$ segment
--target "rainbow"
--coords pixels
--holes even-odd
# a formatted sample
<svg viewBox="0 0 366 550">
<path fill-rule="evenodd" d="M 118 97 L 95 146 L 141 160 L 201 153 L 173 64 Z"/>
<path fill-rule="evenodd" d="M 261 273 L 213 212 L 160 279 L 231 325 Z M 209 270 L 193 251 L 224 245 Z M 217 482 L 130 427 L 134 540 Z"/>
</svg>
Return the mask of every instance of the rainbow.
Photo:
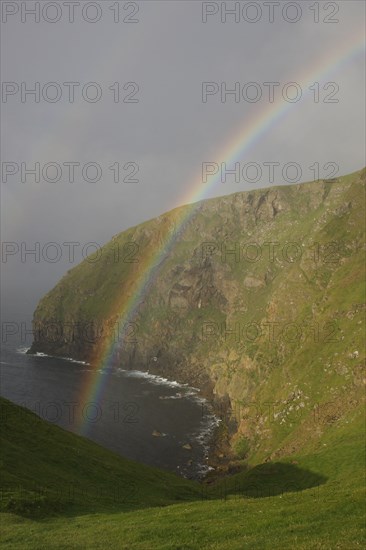
<svg viewBox="0 0 366 550">
<path fill-rule="evenodd" d="M 186 208 L 178 208 L 175 213 L 176 221 L 175 231 L 171 234 L 171 227 L 162 223 L 163 239 L 157 247 L 148 252 L 138 265 L 138 271 L 126 298 L 125 294 L 118 297 L 112 313 L 118 317 L 118 326 L 124 326 L 133 322 L 136 317 L 140 305 L 159 273 L 159 266 L 169 254 L 176 241 L 183 233 L 187 225 L 194 215 L 198 208 L 197 202 L 205 198 L 208 190 L 212 190 L 220 180 L 219 174 L 211 177 L 210 181 L 203 183 L 201 172 L 194 181 L 188 194 L 179 204 L 186 204 Z M 269 103 L 259 116 L 253 116 L 250 122 L 245 121 L 245 127 L 240 126 L 222 151 L 215 159 L 216 163 L 225 162 L 228 166 L 247 153 L 260 139 L 267 132 L 295 107 L 299 103 L 289 103 L 282 100 Z M 350 43 L 342 44 L 332 52 L 332 56 L 324 54 L 315 65 L 293 79 L 301 86 L 303 93 L 300 103 L 312 92 L 308 89 L 313 83 L 328 77 L 360 56 L 364 49 L 364 33 L 360 32 Z M 110 374 L 115 363 L 118 352 L 123 347 L 123 338 L 116 341 L 115 337 L 111 337 L 108 342 L 101 344 L 93 360 L 93 368 L 89 372 L 80 396 L 80 403 L 99 403 Z M 80 417 L 79 426 L 79 432 L 86 435 L 89 423 L 84 419 Z"/>
</svg>

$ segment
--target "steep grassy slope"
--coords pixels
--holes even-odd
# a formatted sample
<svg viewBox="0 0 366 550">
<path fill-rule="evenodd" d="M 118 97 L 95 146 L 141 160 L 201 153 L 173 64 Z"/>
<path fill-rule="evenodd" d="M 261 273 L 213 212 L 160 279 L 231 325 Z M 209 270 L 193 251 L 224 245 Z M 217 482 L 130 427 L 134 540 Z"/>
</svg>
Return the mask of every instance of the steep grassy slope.
<svg viewBox="0 0 366 550">
<path fill-rule="evenodd" d="M 180 222 L 192 207 L 179 208 L 120 234 L 104 247 L 97 262 L 86 261 L 69 271 L 56 287 L 40 301 L 34 316 L 35 340 L 32 350 L 93 360 L 102 341 L 114 332 L 119 312 L 134 293 L 146 266 L 158 261 L 158 275 L 146 289 L 133 325 L 129 325 L 117 361 L 127 367 L 153 371 L 199 386 L 230 405 L 223 413 L 233 429 L 232 445 L 239 460 L 255 464 L 312 449 L 332 427 L 343 423 L 346 415 L 361 405 L 365 380 L 363 322 L 365 313 L 364 268 L 365 202 L 365 174 L 364 170 L 329 182 L 324 181 L 252 191 L 205 201 L 196 205 L 194 214 L 182 231 Z M 165 247 L 172 232 L 176 234 L 173 247 Z M 52 338 L 50 326 L 59 328 Z"/>
<path fill-rule="evenodd" d="M 127 461 L 91 442 L 39 419 L 33 413 L 1 399 L 2 416 L 1 525 L 2 547 L 12 549 L 68 549 L 83 548 L 100 549 L 111 548 L 145 550 L 197 550 L 294 549 L 345 549 L 361 548 L 364 543 L 364 481 L 363 416 L 360 409 L 346 416 L 344 426 L 330 432 L 321 445 L 310 453 L 293 459 L 259 465 L 248 472 L 224 479 L 220 483 L 199 488 L 197 483 Z"/>
<path fill-rule="evenodd" d="M 70 515 L 114 511 L 123 511 L 162 505 L 181 500 L 193 500 L 200 497 L 200 488 L 198 484 L 159 470 L 124 459 L 92 442 L 44 421 L 30 411 L 1 398 L 1 509 L 24 516 L 39 517 L 59 514 Z"/>
</svg>

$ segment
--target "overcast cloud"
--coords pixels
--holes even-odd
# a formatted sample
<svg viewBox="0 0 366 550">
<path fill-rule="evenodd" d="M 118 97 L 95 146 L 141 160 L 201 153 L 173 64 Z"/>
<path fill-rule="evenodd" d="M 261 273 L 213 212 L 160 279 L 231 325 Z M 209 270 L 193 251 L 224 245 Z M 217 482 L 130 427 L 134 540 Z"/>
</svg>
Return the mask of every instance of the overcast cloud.
<svg viewBox="0 0 366 550">
<path fill-rule="evenodd" d="M 37 184 L 30 175 L 22 184 L 20 172 L 2 182 L 2 241 L 27 244 L 28 249 L 34 248 L 34 243 L 95 242 L 103 244 L 115 234 L 192 199 L 204 162 L 221 162 L 226 145 L 255 118 L 263 115 L 269 106 L 264 82 L 279 82 L 278 95 L 284 85 L 312 72 L 321 60 L 335 60 L 362 36 L 365 19 L 365 3 L 358 1 L 286 3 L 302 6 L 302 15 L 297 23 L 286 22 L 281 12 L 286 2 L 281 1 L 273 23 L 268 21 L 268 12 L 262 2 L 252 2 L 247 15 L 251 19 L 258 4 L 262 10 L 262 17 L 257 23 L 237 22 L 228 14 L 226 23 L 221 22 L 219 13 L 207 16 L 207 23 L 202 23 L 202 10 L 215 11 L 222 2 L 203 3 L 196 1 L 157 1 L 120 2 L 120 18 L 135 18 L 138 22 L 112 22 L 117 2 L 105 0 L 94 3 L 103 14 L 95 24 L 83 20 L 79 11 L 87 2 L 80 1 L 74 23 L 68 23 L 68 13 L 64 2 L 57 2 L 62 13 L 61 20 L 52 24 L 44 20 L 55 18 L 56 10 L 52 5 L 37 24 L 31 16 L 21 22 L 21 2 L 8 2 L 2 25 L 2 82 L 26 83 L 28 88 L 52 82 L 60 83 L 63 96 L 55 103 L 41 99 L 37 104 L 29 95 L 23 103 L 19 92 L 2 99 L 2 162 L 26 163 L 28 167 L 54 162 L 97 162 L 104 172 L 99 182 L 84 182 L 77 169 L 74 183 L 69 183 L 66 166 L 59 181 L 52 183 L 42 180 Z M 313 179 L 310 165 L 319 162 L 321 178 L 328 176 L 322 167 L 329 162 L 337 162 L 340 175 L 360 169 L 365 163 L 364 58 L 360 53 L 335 66 L 333 72 L 319 78 L 320 100 L 316 104 L 313 90 L 303 100 L 291 105 L 286 114 L 236 159 L 242 163 L 281 162 L 274 184 L 282 184 L 281 168 L 288 162 L 297 162 L 302 168 L 301 182 Z M 29 319 L 38 301 L 72 265 L 65 250 L 61 260 L 55 263 L 37 262 L 29 255 L 23 263 L 20 253 L 2 260 L 2 286 L 3 320 Z M 256 104 L 242 99 L 237 104 L 231 94 L 222 103 L 219 92 L 202 103 L 202 82 L 226 83 L 228 89 L 251 82 L 261 85 L 264 96 Z M 233 177 L 206 190 L 206 198 L 270 185 L 265 169 L 259 182 L 235 181 Z M 110 165 L 120 162 L 121 179 L 134 170 L 134 164 L 122 169 L 128 161 L 138 164 L 137 182 L 114 182 Z M 102 90 L 102 98 L 94 104 L 82 98 L 80 89 L 88 82 L 97 82 Z M 339 103 L 325 103 L 324 99 L 334 88 L 322 89 L 329 82 L 335 82 L 339 88 L 334 97 Z M 79 82 L 73 103 L 69 103 L 65 82 Z M 120 101 L 116 104 L 110 85 L 120 83 Z M 91 5 L 85 13 L 92 19 L 97 9 Z M 295 7 L 288 6 L 288 18 L 295 18 Z M 129 103 L 121 101 L 128 94 L 139 102 Z M 324 23 L 325 18 L 338 19 L 339 23 Z M 319 24 L 313 21 L 319 4 Z M 225 2 L 229 10 L 236 2 Z M 48 88 L 50 98 L 56 90 Z M 28 1 L 29 10 L 36 3 Z M 239 2 L 241 8 L 249 2 Z"/>
</svg>

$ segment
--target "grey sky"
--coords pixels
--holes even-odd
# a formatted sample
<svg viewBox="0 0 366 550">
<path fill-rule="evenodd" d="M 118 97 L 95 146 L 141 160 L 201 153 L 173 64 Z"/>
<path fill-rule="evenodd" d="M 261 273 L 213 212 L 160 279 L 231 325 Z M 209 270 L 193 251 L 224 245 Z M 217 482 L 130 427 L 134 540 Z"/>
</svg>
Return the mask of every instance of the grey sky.
<svg viewBox="0 0 366 550">
<path fill-rule="evenodd" d="M 25 242 L 29 248 L 51 242 L 105 243 L 116 233 L 192 199 L 203 162 L 222 162 L 221 155 L 233 136 L 251 120 L 262 115 L 269 106 L 266 95 L 255 104 L 241 99 L 237 104 L 230 95 L 224 103 L 216 93 L 203 104 L 201 94 L 202 82 L 226 83 L 228 89 L 239 83 L 257 82 L 265 92 L 264 82 L 280 82 L 282 86 L 311 71 L 322 57 L 330 59 L 341 48 L 361 37 L 365 18 L 365 7 L 362 1 L 320 2 L 295 2 L 303 11 L 297 23 L 285 21 L 281 12 L 286 2 L 281 2 L 273 23 L 269 23 L 267 10 L 262 2 L 251 2 L 261 6 L 262 18 L 255 24 L 242 20 L 236 24 L 230 15 L 225 23 L 220 22 L 220 13 L 209 16 L 206 24 L 202 22 L 202 2 L 140 0 L 136 23 L 113 23 L 112 0 L 95 2 L 102 11 L 101 20 L 93 24 L 82 19 L 79 6 L 73 24 L 67 21 L 68 13 L 63 2 L 58 2 L 63 15 L 57 23 L 33 22 L 30 15 L 25 23 L 21 22 L 21 2 L 3 2 L 20 10 L 2 23 L 2 81 L 28 84 L 58 82 L 63 96 L 56 102 L 20 100 L 20 93 L 10 96 L 2 104 L 2 161 L 43 165 L 49 162 L 96 162 L 102 167 L 103 175 L 98 183 L 83 182 L 78 169 L 74 184 L 68 182 L 66 168 L 59 182 L 35 181 L 30 177 L 22 184 L 18 173 L 2 183 L 2 241 Z M 313 180 L 310 166 L 318 161 L 323 176 L 322 166 L 328 162 L 337 162 L 340 174 L 356 170 L 364 166 L 364 61 L 360 55 L 340 65 L 330 76 L 320 81 L 320 102 L 315 104 L 313 92 L 290 109 L 286 115 L 264 133 L 252 148 L 237 159 L 242 164 L 274 161 L 281 163 L 275 183 L 282 184 L 281 169 L 287 162 L 297 162 L 302 168 L 302 181 Z M 51 288 L 71 266 L 65 248 L 62 258 L 57 263 L 37 262 L 30 256 L 22 263 L 20 253 L 2 261 L 3 320 L 28 319 L 41 296 Z M 259 183 L 236 182 L 231 178 L 206 192 L 207 198 L 269 185 L 267 174 L 264 170 Z M 138 183 L 114 182 L 110 165 L 134 162 L 139 166 Z M 134 88 L 122 89 L 126 82 L 138 83 L 137 103 L 113 103 L 113 92 L 107 88 L 118 81 L 122 98 Z M 103 91 L 100 101 L 92 104 L 81 97 L 80 89 L 88 82 L 97 82 Z M 338 84 L 337 103 L 323 103 L 327 92 L 321 87 L 330 81 Z M 79 82 L 73 105 L 68 101 L 67 89 L 62 82 Z M 120 2 L 120 18 L 129 17 L 136 3 Z M 314 23 L 315 11 L 309 8 L 318 3 L 320 22 Z M 339 19 L 339 23 L 323 23 L 326 17 Z M 222 2 L 211 2 L 208 9 L 215 10 Z M 52 18 L 56 12 L 51 7 L 45 16 Z M 295 13 L 290 5 L 287 15 L 291 19 Z M 254 11 L 247 11 L 248 17 L 253 18 Z M 225 2 L 229 9 L 235 2 Z M 88 14 L 94 17 L 92 6 Z"/>
</svg>

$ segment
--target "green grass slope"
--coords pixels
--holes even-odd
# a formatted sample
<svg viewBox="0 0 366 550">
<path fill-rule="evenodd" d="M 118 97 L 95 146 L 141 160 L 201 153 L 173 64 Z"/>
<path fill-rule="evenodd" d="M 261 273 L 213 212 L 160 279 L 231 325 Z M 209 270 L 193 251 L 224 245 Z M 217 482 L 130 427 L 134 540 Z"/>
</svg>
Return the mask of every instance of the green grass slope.
<svg viewBox="0 0 366 550">
<path fill-rule="evenodd" d="M 124 459 L 92 442 L 44 421 L 30 411 L 1 398 L 1 468 L 2 510 L 16 513 L 22 515 L 40 517 L 59 513 L 71 515 L 110 510 L 127 510 L 164 504 L 177 501 L 198 498 L 200 494 L 199 486 L 169 473 Z"/>
<path fill-rule="evenodd" d="M 129 462 L 89 441 L 36 418 L 34 414 L 2 399 L 2 469 L 1 478 L 2 500 L 1 527 L 2 547 L 12 549 L 61 549 L 88 548 L 95 549 L 178 550 L 311 549 L 357 549 L 364 545 L 364 420 L 361 409 L 350 415 L 342 429 L 332 433 L 312 453 L 289 460 L 259 465 L 248 472 L 223 479 L 214 485 L 203 486 L 154 469 Z"/>
</svg>

